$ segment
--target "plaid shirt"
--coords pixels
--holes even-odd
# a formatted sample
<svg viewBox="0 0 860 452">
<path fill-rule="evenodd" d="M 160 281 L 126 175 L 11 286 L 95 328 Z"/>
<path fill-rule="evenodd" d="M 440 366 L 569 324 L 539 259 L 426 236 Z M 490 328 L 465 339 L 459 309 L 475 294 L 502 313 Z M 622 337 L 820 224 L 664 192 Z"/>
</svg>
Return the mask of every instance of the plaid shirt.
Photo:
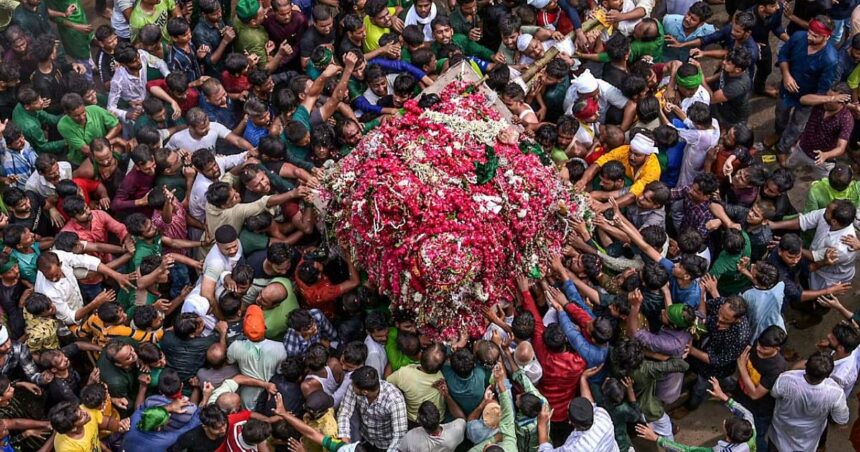
<svg viewBox="0 0 860 452">
<path fill-rule="evenodd" d="M 338 432 L 340 437 L 351 437 L 350 420 L 357 406 L 361 420 L 361 431 L 362 439 L 367 441 L 375 447 L 392 452 L 396 451 L 400 440 L 408 430 L 406 406 L 402 393 L 392 384 L 381 379 L 379 394 L 374 402 L 370 403 L 366 397 L 356 395 L 354 391 L 348 390 L 341 404 L 338 414 Z"/>
<path fill-rule="evenodd" d="M 671 201 L 683 200 L 683 209 L 684 215 L 681 224 L 681 230 L 694 229 L 702 235 L 706 240 L 709 235 L 709 232 L 706 227 L 706 222 L 714 218 L 713 214 L 709 211 L 710 200 L 702 203 L 696 203 L 690 198 L 689 193 L 691 185 L 682 187 L 671 189 Z"/>
<path fill-rule="evenodd" d="M 308 312 L 317 323 L 318 333 L 306 340 L 296 331 L 291 328 L 286 333 L 283 341 L 288 357 L 304 355 L 310 346 L 319 342 L 322 337 L 332 342 L 337 340 L 337 333 L 335 329 L 329 321 L 319 309 L 312 309 Z"/>
<path fill-rule="evenodd" d="M 11 349 L 5 362 L 0 367 L 0 374 L 10 376 L 10 373 L 17 368 L 21 370 L 28 380 L 33 383 L 38 384 L 42 384 L 42 376 L 32 359 L 32 356 L 28 347 L 23 344 L 13 340 Z"/>
</svg>

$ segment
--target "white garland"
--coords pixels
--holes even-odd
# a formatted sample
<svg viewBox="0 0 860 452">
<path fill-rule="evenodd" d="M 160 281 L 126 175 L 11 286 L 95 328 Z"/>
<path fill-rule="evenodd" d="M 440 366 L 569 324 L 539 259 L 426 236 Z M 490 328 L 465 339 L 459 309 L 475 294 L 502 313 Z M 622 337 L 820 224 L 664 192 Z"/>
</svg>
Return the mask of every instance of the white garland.
<svg viewBox="0 0 860 452">
<path fill-rule="evenodd" d="M 498 134 L 508 126 L 507 122 L 503 120 L 499 121 L 487 120 L 468 120 L 458 116 L 450 115 L 430 110 L 425 110 L 422 114 L 423 117 L 432 121 L 443 124 L 455 134 L 469 134 L 472 138 L 485 145 L 493 145 L 496 141 Z"/>
</svg>

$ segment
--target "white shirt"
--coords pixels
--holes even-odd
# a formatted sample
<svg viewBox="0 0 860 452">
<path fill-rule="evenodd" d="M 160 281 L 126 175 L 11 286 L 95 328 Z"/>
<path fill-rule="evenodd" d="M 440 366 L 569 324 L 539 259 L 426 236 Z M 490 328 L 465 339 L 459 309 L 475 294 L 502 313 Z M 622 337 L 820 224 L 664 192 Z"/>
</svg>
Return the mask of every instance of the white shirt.
<svg viewBox="0 0 860 452">
<path fill-rule="evenodd" d="M 709 150 L 718 144 L 720 133 L 719 125 L 716 119 L 712 119 L 711 129 L 703 130 L 696 129 L 688 118 L 684 122 L 687 128 L 681 128 L 675 127 L 681 137 L 687 144 L 684 151 L 681 169 L 678 181 L 676 187 L 683 187 L 692 183 L 696 176 L 702 172 L 705 159 Z"/>
<path fill-rule="evenodd" d="M 575 431 L 570 434 L 562 446 L 554 449 L 550 443 L 544 443 L 540 444 L 538 452 L 581 452 L 585 451 L 592 452 L 618 452 L 619 449 L 614 436 L 614 425 L 609 415 L 605 409 L 594 406 L 594 421 L 592 426 L 589 430 L 583 431 Z"/>
<path fill-rule="evenodd" d="M 833 379 L 827 378 L 821 383 L 814 386 L 805 381 L 805 370 L 794 370 L 784 372 L 779 376 L 769 394 L 776 400 L 772 423 L 767 435 L 768 439 L 773 442 L 780 451 L 815 451 L 829 416 L 839 425 L 846 425 L 849 419 L 849 412 L 844 391 Z"/>
<path fill-rule="evenodd" d="M 848 236 L 857 236 L 853 224 L 834 232 L 827 222 L 824 214 L 827 209 L 820 209 L 805 214 L 801 214 L 799 218 L 800 229 L 804 231 L 815 228 L 815 235 L 810 247 L 815 262 L 822 260 L 828 248 L 835 248 L 837 252 L 837 262 L 833 265 L 824 267 L 810 274 L 810 289 L 819 290 L 840 282 L 849 282 L 854 279 L 855 271 L 854 263 L 856 255 L 849 247 L 841 242 L 842 238 Z"/>
<path fill-rule="evenodd" d="M 142 101 L 147 97 L 148 93 L 146 86 L 148 81 L 147 70 L 148 67 L 156 67 L 159 71 L 165 77 L 170 74 L 170 70 L 164 60 L 156 57 L 143 50 L 138 49 L 138 54 L 141 65 L 138 76 L 131 75 L 124 66 L 118 64 L 111 81 L 107 104 L 107 109 L 122 120 L 126 120 L 127 111 L 118 108 L 118 102 L 120 99 L 128 101 Z"/>
<path fill-rule="evenodd" d="M 686 114 L 688 109 L 693 103 L 697 102 L 701 102 L 707 105 L 710 105 L 710 94 L 704 87 L 700 85 L 694 93 L 689 97 L 682 100 L 679 105 L 682 111 Z"/>
<path fill-rule="evenodd" d="M 843 388 L 847 400 L 852 391 L 860 373 L 860 348 L 855 348 L 855 350 L 848 356 L 834 362 L 834 368 L 830 377 L 832 379 Z"/>
<path fill-rule="evenodd" d="M 188 213 L 194 218 L 203 223 L 206 217 L 205 208 L 207 202 L 205 196 L 208 187 L 215 182 L 211 180 L 198 171 L 189 196 L 189 208 Z M 239 154 L 228 156 L 215 156 L 216 163 L 220 170 L 222 180 L 227 172 L 234 167 L 243 163 L 248 152 L 244 152 Z"/>
<path fill-rule="evenodd" d="M 628 99 L 624 96 L 620 90 L 609 83 L 601 79 L 597 79 L 599 95 L 598 100 L 600 115 L 600 123 L 604 122 L 607 109 L 611 105 L 619 109 L 624 109 Z M 563 105 L 565 114 L 572 116 L 572 108 L 580 96 L 573 83 L 566 93 Z"/>
<path fill-rule="evenodd" d="M 377 370 L 378 375 L 383 375 L 387 362 L 387 355 L 384 346 L 375 341 L 370 335 L 367 335 L 363 343 L 367 346 L 368 354 L 364 364 L 372 367 Z"/>
<path fill-rule="evenodd" d="M 111 26 L 118 37 L 123 38 L 127 40 L 131 40 L 131 34 L 130 25 L 128 21 L 122 13 L 124 9 L 134 8 L 135 0 L 115 0 L 111 17 Z"/>
<path fill-rule="evenodd" d="M 224 272 L 231 272 L 243 255 L 241 243 L 239 241 L 237 253 L 231 257 L 225 256 L 217 245 L 213 246 L 208 253 L 204 261 L 204 269 L 200 276 L 196 285 L 198 287 L 202 287 L 202 282 L 204 278 L 208 278 L 217 282 Z"/>
<path fill-rule="evenodd" d="M 211 335 L 217 322 L 217 318 L 210 312 L 210 304 L 208 300 L 200 294 L 200 287 L 198 284 L 186 297 L 181 308 L 181 313 L 194 313 L 204 320 L 204 329 L 202 336 L 206 337 Z"/>
<path fill-rule="evenodd" d="M 84 306 L 81 292 L 74 274 L 74 267 L 80 267 L 92 271 L 96 271 L 101 263 L 100 259 L 96 257 L 82 254 L 76 254 L 57 250 L 53 250 L 59 259 L 63 276 L 59 281 L 55 282 L 48 280 L 41 271 L 38 271 L 34 288 L 35 292 L 45 295 L 51 299 L 56 309 L 56 317 L 66 325 L 71 325 L 79 323 L 75 318 L 75 312 Z"/>
<path fill-rule="evenodd" d="M 170 149 L 186 149 L 192 154 L 202 149 L 209 150 L 215 150 L 216 143 L 218 138 L 226 138 L 232 131 L 220 123 L 214 122 L 210 122 L 210 127 L 208 133 L 199 140 L 191 136 L 190 129 L 185 129 L 173 135 L 165 146 Z"/>
<path fill-rule="evenodd" d="M 50 183 L 41 175 L 35 170 L 26 181 L 24 189 L 36 193 L 45 198 L 56 195 L 56 188 L 54 184 Z M 60 180 L 72 179 L 72 171 L 71 164 L 66 161 L 59 161 L 58 164 L 59 168 Z"/>
</svg>

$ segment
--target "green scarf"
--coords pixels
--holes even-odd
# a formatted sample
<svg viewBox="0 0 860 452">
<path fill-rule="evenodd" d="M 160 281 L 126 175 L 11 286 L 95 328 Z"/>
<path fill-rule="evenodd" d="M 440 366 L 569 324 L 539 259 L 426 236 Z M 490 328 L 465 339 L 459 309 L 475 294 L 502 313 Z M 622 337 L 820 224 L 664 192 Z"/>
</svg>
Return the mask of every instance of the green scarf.
<svg viewBox="0 0 860 452">
<path fill-rule="evenodd" d="M 167 410 L 163 407 L 154 407 L 143 410 L 141 418 L 136 427 L 141 431 L 146 432 L 152 432 L 167 424 L 170 416 Z"/>
<path fill-rule="evenodd" d="M 675 77 L 676 83 L 679 87 L 687 89 L 694 89 L 701 85 L 703 81 L 703 76 L 701 70 L 696 73 L 696 74 L 684 77 L 677 74 Z"/>
</svg>

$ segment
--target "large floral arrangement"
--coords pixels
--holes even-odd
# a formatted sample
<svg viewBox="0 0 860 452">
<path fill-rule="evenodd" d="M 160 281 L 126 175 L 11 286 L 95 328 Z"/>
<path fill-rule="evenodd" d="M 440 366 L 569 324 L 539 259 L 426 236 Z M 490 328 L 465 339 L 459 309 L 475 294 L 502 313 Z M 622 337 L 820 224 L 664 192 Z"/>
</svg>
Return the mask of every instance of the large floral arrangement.
<svg viewBox="0 0 860 452">
<path fill-rule="evenodd" d="M 491 100 L 481 92 L 472 93 L 465 82 L 452 82 L 439 95 L 441 100 L 425 111 L 411 100 L 400 116 L 387 121 L 365 137 L 355 150 L 326 173 L 320 197 L 327 206 L 324 217 L 339 242 L 367 273 L 370 280 L 399 307 L 415 311 L 418 325 L 433 335 L 449 340 L 465 329 L 474 337 L 484 331 L 483 309 L 514 296 L 513 276 L 523 272 L 537 273 L 562 248 L 571 216 L 581 216 L 586 208 L 571 200 L 568 189 L 551 166 L 544 166 L 537 155 L 521 149 L 518 135 L 491 105 Z"/>
</svg>

